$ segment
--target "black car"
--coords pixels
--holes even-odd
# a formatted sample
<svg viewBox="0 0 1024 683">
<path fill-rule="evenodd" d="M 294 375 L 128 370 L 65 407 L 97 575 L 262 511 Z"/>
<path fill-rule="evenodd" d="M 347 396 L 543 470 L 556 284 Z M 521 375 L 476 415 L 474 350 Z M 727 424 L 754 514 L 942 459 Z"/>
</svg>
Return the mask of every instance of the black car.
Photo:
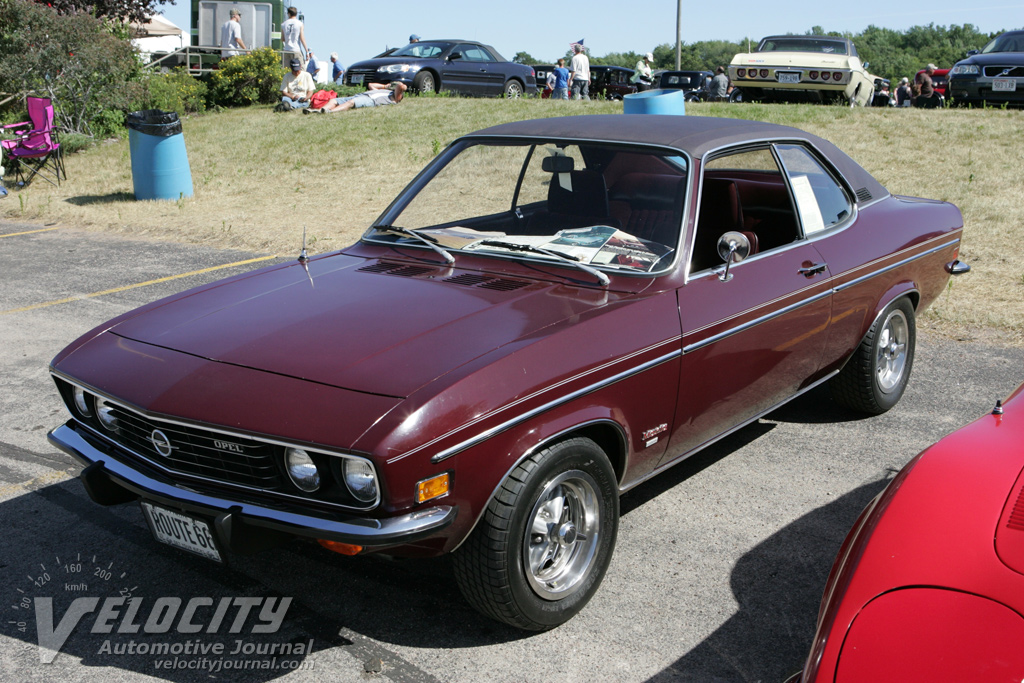
<svg viewBox="0 0 1024 683">
<path fill-rule="evenodd" d="M 475 41 L 457 40 L 427 40 L 410 44 L 385 56 L 362 61 L 351 65 L 344 75 L 344 85 L 359 86 L 373 82 L 387 84 L 398 80 L 416 92 L 449 91 L 464 95 L 517 97 L 524 94 L 535 94 L 537 90 L 536 75 L 532 67 L 508 61 L 492 47 Z"/>
<path fill-rule="evenodd" d="M 656 72 L 654 76 L 654 88 L 661 89 L 675 89 L 684 90 L 686 101 L 706 101 L 708 97 L 708 87 L 713 74 L 709 71 L 676 71 L 668 70 Z"/>
<path fill-rule="evenodd" d="M 637 92 L 637 87 L 629 81 L 634 73 L 633 69 L 615 66 L 591 65 L 590 70 L 591 80 L 589 88 L 589 93 L 592 98 L 601 98 L 612 100 L 622 100 L 625 95 Z"/>
<path fill-rule="evenodd" d="M 956 104 L 1024 104 L 1024 31 L 1010 31 L 1000 35 L 979 51 L 973 49 L 964 60 L 957 62 L 949 72 L 947 91 Z"/>
</svg>

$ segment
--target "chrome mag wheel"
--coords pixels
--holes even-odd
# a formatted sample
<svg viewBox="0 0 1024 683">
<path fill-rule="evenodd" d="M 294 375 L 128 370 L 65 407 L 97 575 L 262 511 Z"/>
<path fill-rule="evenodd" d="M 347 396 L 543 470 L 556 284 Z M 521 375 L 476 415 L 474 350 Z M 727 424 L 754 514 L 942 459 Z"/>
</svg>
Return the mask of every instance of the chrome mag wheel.
<svg viewBox="0 0 1024 683">
<path fill-rule="evenodd" d="M 523 558 L 528 582 L 537 595 L 547 600 L 558 600 L 570 595 L 578 588 L 592 566 L 598 545 L 600 530 L 600 506 L 597 491 L 597 484 L 589 474 L 578 469 L 562 473 L 547 483 L 529 515 L 530 527 L 523 540 Z"/>
<path fill-rule="evenodd" d="M 906 316 L 901 309 L 897 308 L 889 312 L 882 326 L 877 346 L 876 365 L 876 373 L 879 389 L 886 394 L 890 393 L 901 383 L 908 355 L 909 328 Z"/>
</svg>

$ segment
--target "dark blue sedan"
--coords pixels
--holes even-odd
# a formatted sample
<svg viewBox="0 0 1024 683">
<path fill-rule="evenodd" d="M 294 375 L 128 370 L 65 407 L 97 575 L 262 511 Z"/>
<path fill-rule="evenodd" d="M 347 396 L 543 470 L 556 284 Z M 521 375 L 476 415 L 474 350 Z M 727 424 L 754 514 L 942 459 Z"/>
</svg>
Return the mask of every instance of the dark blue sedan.
<svg viewBox="0 0 1024 683">
<path fill-rule="evenodd" d="M 536 75 L 532 67 L 511 62 L 502 57 L 493 47 L 473 41 L 457 40 L 431 40 L 412 43 L 385 56 L 358 62 L 350 66 L 344 77 L 344 85 L 359 86 L 374 82 L 386 84 L 395 81 L 400 81 L 416 92 L 438 92 L 443 90 L 465 95 L 518 97 L 525 94 L 533 95 L 537 92 Z"/>
</svg>

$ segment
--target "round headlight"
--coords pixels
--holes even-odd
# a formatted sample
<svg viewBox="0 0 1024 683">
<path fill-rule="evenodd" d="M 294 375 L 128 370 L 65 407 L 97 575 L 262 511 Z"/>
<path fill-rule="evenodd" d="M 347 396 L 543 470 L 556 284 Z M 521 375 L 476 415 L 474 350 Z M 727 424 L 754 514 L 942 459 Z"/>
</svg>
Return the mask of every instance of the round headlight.
<svg viewBox="0 0 1024 683">
<path fill-rule="evenodd" d="M 300 449 L 288 448 L 285 453 L 285 465 L 290 479 L 300 490 L 310 493 L 319 489 L 321 481 L 319 472 L 311 457 L 304 451 Z"/>
<path fill-rule="evenodd" d="M 81 388 L 76 386 L 73 391 L 74 403 L 75 407 L 82 416 L 87 417 L 91 416 L 92 414 L 87 401 L 87 393 Z"/>
<path fill-rule="evenodd" d="M 118 426 L 118 420 L 114 413 L 115 407 L 102 398 L 96 397 L 94 403 L 97 418 L 103 427 L 110 431 L 116 431 Z"/>
<path fill-rule="evenodd" d="M 343 468 L 345 482 L 352 495 L 361 502 L 373 502 L 377 497 L 377 487 L 375 475 L 372 465 L 366 461 L 352 458 L 345 458 Z"/>
</svg>

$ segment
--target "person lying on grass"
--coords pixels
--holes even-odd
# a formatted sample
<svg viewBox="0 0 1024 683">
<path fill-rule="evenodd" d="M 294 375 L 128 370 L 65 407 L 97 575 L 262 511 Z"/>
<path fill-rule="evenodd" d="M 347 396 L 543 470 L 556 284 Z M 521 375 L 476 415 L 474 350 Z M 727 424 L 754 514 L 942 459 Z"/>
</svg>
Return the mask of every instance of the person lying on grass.
<svg viewBox="0 0 1024 683">
<path fill-rule="evenodd" d="M 394 82 L 389 85 L 377 83 L 369 83 L 367 92 L 335 99 L 331 101 L 319 110 L 305 110 L 306 112 L 317 111 L 323 114 L 360 108 L 399 104 L 403 99 L 407 86 L 399 82 Z"/>
</svg>

